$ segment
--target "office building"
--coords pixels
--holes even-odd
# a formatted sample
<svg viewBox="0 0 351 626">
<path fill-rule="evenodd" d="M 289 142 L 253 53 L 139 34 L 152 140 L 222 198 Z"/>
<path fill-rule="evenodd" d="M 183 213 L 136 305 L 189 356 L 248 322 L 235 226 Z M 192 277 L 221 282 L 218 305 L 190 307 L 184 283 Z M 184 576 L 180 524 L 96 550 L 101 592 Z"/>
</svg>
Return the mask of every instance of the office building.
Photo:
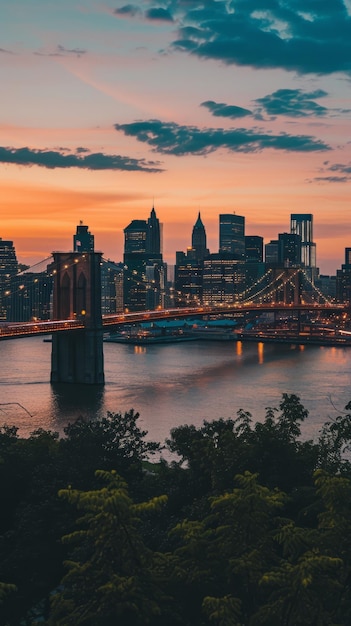
<svg viewBox="0 0 351 626">
<path fill-rule="evenodd" d="M 220 214 L 219 219 L 219 252 L 230 254 L 235 260 L 244 261 L 245 257 L 245 218 L 235 214 Z"/>
<path fill-rule="evenodd" d="M 246 287 L 246 282 L 245 263 L 235 259 L 233 259 L 231 255 L 223 253 L 209 255 L 204 261 L 203 272 L 203 303 L 206 305 L 210 304 L 215 305 L 223 303 L 229 304 L 241 300 Z"/>
<path fill-rule="evenodd" d="M 194 258 L 201 262 L 209 254 L 209 250 L 207 248 L 207 240 L 205 228 L 201 219 L 200 211 L 197 220 L 194 225 L 192 233 L 192 247 Z"/>
<path fill-rule="evenodd" d="M 208 255 L 206 231 L 199 212 L 198 216 L 192 231 L 191 247 L 188 248 L 186 253 L 180 251 L 176 252 L 175 279 L 174 302 L 176 306 L 198 306 L 202 301 L 203 262 Z"/>
<path fill-rule="evenodd" d="M 101 266 L 101 302 L 102 314 L 110 314 L 119 313 L 124 311 L 123 292 L 123 263 L 116 263 L 112 261 L 103 259 Z"/>
<path fill-rule="evenodd" d="M 343 303 L 351 303 L 351 247 L 347 247 L 345 250 L 345 263 L 341 265 L 341 269 L 338 269 L 336 273 L 336 298 L 338 302 Z"/>
<path fill-rule="evenodd" d="M 6 299 L 7 309 L 7 320 L 17 322 L 25 322 L 33 320 L 47 320 L 51 318 L 51 309 L 53 285 L 53 277 L 49 270 L 50 266 L 48 266 L 47 270 L 39 273 L 25 271 L 14 275 L 10 278 L 8 296 Z"/>
<path fill-rule="evenodd" d="M 263 262 L 263 237 L 259 236 L 245 236 L 245 261 L 246 283 L 246 288 L 249 288 L 257 282 L 264 274 L 265 270 L 265 266 Z"/>
<path fill-rule="evenodd" d="M 244 236 L 245 246 L 245 261 L 249 263 L 254 262 L 263 262 L 263 237 L 259 236 Z"/>
<path fill-rule="evenodd" d="M 271 240 L 269 243 L 265 244 L 265 262 L 267 269 L 271 268 L 272 267 L 278 266 L 279 260 L 279 255 L 278 253 L 279 249 L 279 245 L 278 240 Z"/>
<path fill-rule="evenodd" d="M 291 216 L 290 230 L 292 234 L 298 234 L 301 238 L 301 263 L 304 268 L 316 268 L 316 245 L 313 241 L 313 214 L 303 214 L 293 213 Z"/>
<path fill-rule="evenodd" d="M 146 247 L 146 251 L 148 255 L 152 258 L 156 255 L 157 256 L 162 254 L 162 226 L 159 221 L 156 215 L 155 210 L 153 206 L 150 216 L 147 221 Z"/>
<path fill-rule="evenodd" d="M 278 265 L 286 268 L 295 267 L 301 267 L 301 236 L 297 234 L 286 233 L 282 233 L 278 235 Z"/>
<path fill-rule="evenodd" d="M 125 241 L 124 246 L 124 307 L 131 311 L 140 311 L 149 308 L 150 301 L 154 302 L 151 309 L 161 305 L 164 300 L 164 296 L 166 267 L 162 259 L 162 229 L 153 206 L 148 220 L 133 220 L 124 230 Z"/>
<path fill-rule="evenodd" d="M 10 278 L 18 273 L 19 267 L 14 246 L 12 241 L 0 239 L 0 320 L 5 320 L 8 318 L 7 314 L 7 310 L 9 302 L 8 298 L 10 289 Z"/>
</svg>

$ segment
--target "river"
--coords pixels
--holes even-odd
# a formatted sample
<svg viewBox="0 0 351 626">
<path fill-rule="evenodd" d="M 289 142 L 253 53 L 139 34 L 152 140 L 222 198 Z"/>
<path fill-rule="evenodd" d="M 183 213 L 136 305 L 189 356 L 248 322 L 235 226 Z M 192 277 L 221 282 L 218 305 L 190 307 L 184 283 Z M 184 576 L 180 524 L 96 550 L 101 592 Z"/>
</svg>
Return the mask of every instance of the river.
<svg viewBox="0 0 351 626">
<path fill-rule="evenodd" d="M 87 418 L 104 415 L 108 412 L 124 412 L 132 408 L 140 413 L 139 426 L 148 431 L 148 439 L 163 443 L 173 427 L 185 424 L 201 426 L 204 420 L 235 417 L 240 408 L 250 412 L 255 422 L 264 419 L 265 407 L 278 407 L 283 392 L 297 394 L 310 413 L 302 432 L 304 438 L 316 438 L 323 423 L 341 413 L 351 398 L 351 348 L 201 341 L 170 344 L 159 344 L 143 347 L 122 344 L 104 343 L 105 377 L 106 383 L 103 388 L 71 385 L 51 386 L 50 381 L 51 343 L 44 342 L 40 337 L 0 341 L 0 424 L 15 424 L 19 429 L 19 434 L 25 437 L 38 428 L 50 429 L 62 434 L 65 426 L 80 416 Z"/>
</svg>

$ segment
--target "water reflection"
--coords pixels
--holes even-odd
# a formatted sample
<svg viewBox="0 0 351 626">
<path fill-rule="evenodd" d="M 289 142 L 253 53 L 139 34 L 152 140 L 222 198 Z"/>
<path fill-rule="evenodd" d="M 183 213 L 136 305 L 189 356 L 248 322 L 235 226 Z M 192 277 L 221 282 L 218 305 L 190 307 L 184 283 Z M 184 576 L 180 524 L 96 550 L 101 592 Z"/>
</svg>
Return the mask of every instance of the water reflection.
<svg viewBox="0 0 351 626">
<path fill-rule="evenodd" d="M 260 365 L 264 363 L 264 344 L 263 342 L 259 342 L 257 345 L 258 353 L 258 362 Z"/>
<path fill-rule="evenodd" d="M 99 385 L 94 386 L 87 385 L 73 384 L 55 383 L 51 385 L 51 414 L 57 416 L 62 416 L 63 422 L 69 414 L 73 419 L 69 421 L 82 417 L 86 419 L 90 419 L 100 414 L 103 408 L 105 389 Z"/>
<path fill-rule="evenodd" d="M 147 350 L 146 346 L 135 345 L 134 348 L 134 353 L 137 354 L 145 354 Z"/>
<path fill-rule="evenodd" d="M 351 349 L 281 344 L 256 344 L 252 342 L 192 342 L 135 347 L 130 345 L 108 343 L 104 344 L 105 375 L 106 386 L 50 384 L 50 344 L 34 337 L 0 343 L 0 358 L 3 365 L 0 378 L 0 423 L 17 424 L 21 435 L 27 436 L 39 427 L 62 432 L 65 426 L 79 417 L 104 417 L 107 412 L 124 412 L 133 408 L 140 413 L 140 426 L 148 432 L 151 439 L 162 442 L 175 426 L 186 424 L 202 425 L 203 420 L 234 417 L 239 407 L 251 412 L 254 420 L 263 420 L 266 406 L 278 406 L 283 393 L 295 393 L 311 413 L 303 425 L 303 437 L 312 438 L 326 420 L 337 415 L 350 400 L 351 366 Z"/>
</svg>

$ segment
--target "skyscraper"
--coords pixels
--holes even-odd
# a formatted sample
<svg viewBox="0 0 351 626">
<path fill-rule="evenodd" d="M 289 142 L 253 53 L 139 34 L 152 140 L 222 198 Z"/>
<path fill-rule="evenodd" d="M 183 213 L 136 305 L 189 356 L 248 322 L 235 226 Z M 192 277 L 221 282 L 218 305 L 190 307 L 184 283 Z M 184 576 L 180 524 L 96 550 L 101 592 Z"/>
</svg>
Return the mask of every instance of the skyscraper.
<svg viewBox="0 0 351 626">
<path fill-rule="evenodd" d="M 292 267 L 299 267 L 301 264 L 301 237 L 299 234 L 285 233 L 280 233 L 278 236 L 278 264 L 287 268 Z"/>
<path fill-rule="evenodd" d="M 301 264 L 306 268 L 316 268 L 316 245 L 313 241 L 313 214 L 291 214 L 291 226 L 290 230 L 292 234 L 296 234 L 301 236 Z"/>
<path fill-rule="evenodd" d="M 18 265 L 15 249 L 12 241 L 0 239 L 0 319 L 5 320 L 7 319 L 7 292 L 9 289 L 10 281 L 11 277 L 17 274 L 19 268 Z"/>
<path fill-rule="evenodd" d="M 161 226 L 157 217 L 153 206 L 149 219 L 147 221 L 147 240 L 146 238 L 147 246 L 147 253 L 152 256 L 156 255 L 160 255 L 162 251 L 161 230 Z"/>
<path fill-rule="evenodd" d="M 194 225 L 192 233 L 192 247 L 195 256 L 197 260 L 203 260 L 207 256 L 209 252 L 207 248 L 207 241 L 205 228 L 201 219 L 200 212 L 199 212 L 197 220 Z"/>
<path fill-rule="evenodd" d="M 124 234 L 125 238 L 124 243 L 124 256 L 126 261 L 126 256 L 130 255 L 139 254 L 146 254 L 147 246 L 146 242 L 148 229 L 147 222 L 144 220 L 132 220 L 128 226 L 124 230 Z"/>
<path fill-rule="evenodd" d="M 263 262 L 263 237 L 259 236 L 244 236 L 245 246 L 245 261 L 250 263 L 253 262 Z"/>
<path fill-rule="evenodd" d="M 161 249 L 162 245 L 161 241 L 162 229 L 153 206 L 148 220 L 133 220 L 124 230 L 125 239 L 124 250 L 124 306 L 134 311 L 157 307 L 164 299 L 164 290 L 166 271 L 166 267 L 163 263 Z M 149 297 L 152 291 L 152 299 Z"/>
<path fill-rule="evenodd" d="M 208 257 L 209 253 L 207 246 L 206 232 L 199 211 L 197 219 L 193 227 L 192 236 L 191 247 L 187 249 L 187 253 L 181 252 L 176 252 L 175 281 L 175 304 L 178 306 L 186 306 L 200 304 L 202 300 L 203 266 L 204 259 Z"/>
<path fill-rule="evenodd" d="M 233 259 L 244 261 L 245 257 L 245 217 L 234 214 L 220 214 L 219 231 L 219 253 L 227 253 L 231 255 Z"/>
<path fill-rule="evenodd" d="M 88 226 L 84 225 L 81 220 L 79 224 L 76 228 L 76 233 L 73 237 L 73 252 L 94 252 L 94 235 L 91 234 L 88 229 Z"/>
</svg>

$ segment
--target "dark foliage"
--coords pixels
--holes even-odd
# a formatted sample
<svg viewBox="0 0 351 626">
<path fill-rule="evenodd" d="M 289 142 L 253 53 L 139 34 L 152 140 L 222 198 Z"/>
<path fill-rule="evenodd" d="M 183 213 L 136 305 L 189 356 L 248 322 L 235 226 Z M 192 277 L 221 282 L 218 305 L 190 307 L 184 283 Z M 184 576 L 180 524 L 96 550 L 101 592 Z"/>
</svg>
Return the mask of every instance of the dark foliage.
<svg viewBox="0 0 351 626">
<path fill-rule="evenodd" d="M 344 414 L 325 424 L 317 442 L 301 440 L 301 426 L 308 415 L 297 396 L 284 394 L 277 409 L 268 408 L 263 423 L 254 423 L 250 414 L 241 410 L 235 419 L 207 421 L 201 427 L 185 426 L 172 430 L 167 445 L 175 460 L 150 463 L 160 445 L 146 440 L 147 433 L 138 428 L 138 413 L 108 414 L 105 419 L 90 421 L 79 420 L 67 428 L 61 440 L 56 433 L 40 430 L 21 440 L 15 427 L 0 427 L 0 486 L 2 501 L 0 520 L 0 625 L 7 626 L 71 625 L 106 626 L 110 624 L 164 626 L 242 626 L 346 626 L 351 623 L 351 466 L 347 457 L 351 441 L 351 403 Z"/>
</svg>

